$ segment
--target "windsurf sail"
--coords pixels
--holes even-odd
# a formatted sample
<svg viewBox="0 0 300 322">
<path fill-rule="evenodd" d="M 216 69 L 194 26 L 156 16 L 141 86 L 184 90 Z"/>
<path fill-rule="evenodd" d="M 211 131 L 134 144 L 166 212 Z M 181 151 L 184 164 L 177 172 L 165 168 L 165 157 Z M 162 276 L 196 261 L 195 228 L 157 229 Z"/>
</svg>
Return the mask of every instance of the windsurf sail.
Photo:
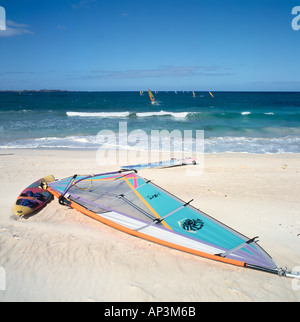
<svg viewBox="0 0 300 322">
<path fill-rule="evenodd" d="M 78 175 L 53 182 L 48 184 L 47 190 L 60 199 L 60 203 L 71 207 L 103 223 L 126 233 L 172 248 L 218 261 L 244 267 L 254 268 L 276 274 L 288 276 L 257 243 L 257 237 L 249 238 L 222 223 L 191 205 L 192 200 L 188 202 L 183 201 L 146 179 L 138 175 L 137 171 L 127 170 L 93 175 Z"/>
<path fill-rule="evenodd" d="M 150 89 L 148 89 L 149 97 L 151 102 L 154 102 L 155 100 L 154 96 Z"/>
<path fill-rule="evenodd" d="M 193 93 L 193 97 L 196 97 L 194 90 L 192 93 Z"/>
<path fill-rule="evenodd" d="M 214 97 L 214 96 L 209 90 L 209 94 L 212 96 L 210 97 Z"/>
<path fill-rule="evenodd" d="M 171 158 L 173 159 L 162 161 L 153 162 L 147 163 L 143 163 L 131 165 L 126 165 L 121 167 L 124 169 L 135 169 L 154 168 L 166 168 L 179 166 L 190 165 L 194 165 L 196 164 L 196 160 L 195 158 L 191 158 L 181 159 Z"/>
</svg>

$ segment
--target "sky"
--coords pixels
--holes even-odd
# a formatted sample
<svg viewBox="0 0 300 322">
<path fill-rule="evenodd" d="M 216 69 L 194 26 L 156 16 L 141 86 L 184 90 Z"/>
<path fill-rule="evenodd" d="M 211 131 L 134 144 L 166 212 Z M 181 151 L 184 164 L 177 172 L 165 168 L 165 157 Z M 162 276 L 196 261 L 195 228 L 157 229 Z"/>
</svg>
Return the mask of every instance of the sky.
<svg viewBox="0 0 300 322">
<path fill-rule="evenodd" d="M 300 13 L 292 14 L 293 7 L 300 6 L 300 0 L 154 0 L 150 1 L 134 0 L 0 0 L 0 4 L 5 10 L 6 30 L 0 30 L 0 90 L 24 90 L 55 89 L 89 91 L 126 91 L 151 89 L 156 90 L 237 91 L 300 91 L 300 30 L 292 27 L 292 22 L 300 28 Z"/>
</svg>

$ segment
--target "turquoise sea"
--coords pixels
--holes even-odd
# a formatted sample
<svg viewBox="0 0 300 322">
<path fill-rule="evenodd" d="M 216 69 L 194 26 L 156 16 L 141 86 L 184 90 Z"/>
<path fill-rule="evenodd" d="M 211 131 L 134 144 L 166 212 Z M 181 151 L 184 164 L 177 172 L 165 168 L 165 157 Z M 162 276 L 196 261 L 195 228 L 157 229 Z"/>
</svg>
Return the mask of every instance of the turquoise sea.
<svg viewBox="0 0 300 322">
<path fill-rule="evenodd" d="M 170 92 L 152 90 L 156 99 L 155 103 L 151 104 L 147 90 L 141 96 L 139 92 L 0 92 L 0 148 L 4 149 L 17 148 L 35 148 L 98 149 L 101 145 L 97 136 L 100 131 L 110 133 L 117 133 L 121 122 L 126 125 L 128 133 L 140 129 L 149 135 L 154 130 L 160 131 L 165 130 L 169 131 L 178 130 L 182 133 L 186 130 L 204 130 L 204 149 L 205 153 L 226 152 L 272 153 L 288 152 L 293 153 L 300 153 L 300 92 L 213 92 L 214 98 L 207 92 L 194 91 L 197 97 L 193 97 L 192 92 Z M 137 142 L 128 142 L 128 146 L 135 148 Z M 144 142 L 144 146 L 138 145 L 139 148 L 149 148 L 148 144 Z"/>
</svg>

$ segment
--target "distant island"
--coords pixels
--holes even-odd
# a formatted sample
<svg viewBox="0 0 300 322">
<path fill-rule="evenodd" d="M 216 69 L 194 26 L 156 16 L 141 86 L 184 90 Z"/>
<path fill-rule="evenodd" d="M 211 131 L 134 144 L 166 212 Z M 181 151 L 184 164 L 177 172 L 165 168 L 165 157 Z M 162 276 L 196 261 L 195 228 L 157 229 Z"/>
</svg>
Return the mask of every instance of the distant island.
<svg viewBox="0 0 300 322">
<path fill-rule="evenodd" d="M 43 89 L 39 90 L 0 90 L 0 92 L 15 92 L 20 93 L 37 92 L 70 92 L 67 90 L 62 90 L 46 89 Z"/>
</svg>

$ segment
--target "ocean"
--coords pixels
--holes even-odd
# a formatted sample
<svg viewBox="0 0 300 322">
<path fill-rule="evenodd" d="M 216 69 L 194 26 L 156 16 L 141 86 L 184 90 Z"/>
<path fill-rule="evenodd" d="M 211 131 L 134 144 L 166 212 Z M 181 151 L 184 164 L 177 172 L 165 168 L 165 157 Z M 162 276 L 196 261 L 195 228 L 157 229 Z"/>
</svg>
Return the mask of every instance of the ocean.
<svg viewBox="0 0 300 322">
<path fill-rule="evenodd" d="M 153 92 L 156 100 L 154 104 L 150 102 L 147 90 L 141 96 L 139 92 L 0 92 L 0 148 L 5 149 L 29 148 L 34 149 L 43 148 L 54 149 L 96 149 L 110 145 L 110 148 L 124 148 L 124 140 L 110 140 L 109 135 L 113 136 L 119 132 L 121 127 L 126 129 L 128 133 L 127 148 L 151 149 L 150 138 L 151 131 L 161 131 L 166 130 L 170 133 L 175 130 L 183 135 L 184 131 L 190 131 L 194 140 L 196 131 L 204 131 L 204 153 L 235 152 L 243 152 L 260 154 L 271 153 L 300 153 L 300 92 L 213 92 L 214 98 L 207 92 L 195 92 L 197 97 L 193 97 L 192 92 L 167 92 L 163 91 Z M 148 141 L 137 138 L 137 133 L 148 135 Z M 190 146 L 185 146 L 185 150 L 194 147 Z"/>
</svg>

